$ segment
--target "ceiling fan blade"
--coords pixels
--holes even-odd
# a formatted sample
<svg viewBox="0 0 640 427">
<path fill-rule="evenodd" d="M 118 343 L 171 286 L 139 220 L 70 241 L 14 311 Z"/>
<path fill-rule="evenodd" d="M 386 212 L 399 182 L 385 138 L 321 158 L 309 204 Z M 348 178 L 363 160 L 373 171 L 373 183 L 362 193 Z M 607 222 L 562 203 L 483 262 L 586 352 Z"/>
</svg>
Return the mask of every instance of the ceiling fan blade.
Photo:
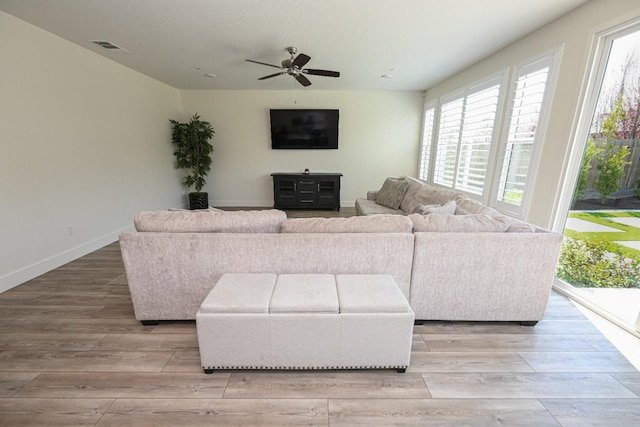
<svg viewBox="0 0 640 427">
<path fill-rule="evenodd" d="M 292 67 L 296 67 L 301 68 L 309 62 L 311 58 L 308 55 L 301 53 L 294 59 L 292 63 Z"/>
<path fill-rule="evenodd" d="M 258 78 L 258 80 L 263 80 L 274 77 L 287 73 L 287 71 L 284 71 L 277 73 L 261 77 L 262 78 Z"/>
<path fill-rule="evenodd" d="M 310 75 L 314 75 L 330 77 L 338 77 L 340 76 L 340 72 L 327 70 L 311 69 L 304 69 L 303 72 Z"/>
<path fill-rule="evenodd" d="M 304 76 L 300 74 L 297 74 L 293 76 L 295 77 L 295 78 L 301 85 L 306 87 L 311 85 L 311 82 Z"/>
<path fill-rule="evenodd" d="M 258 61 L 247 59 L 245 60 L 248 62 L 250 62 L 263 65 L 272 67 L 282 69 L 283 67 L 276 65 L 266 63 Z"/>
</svg>

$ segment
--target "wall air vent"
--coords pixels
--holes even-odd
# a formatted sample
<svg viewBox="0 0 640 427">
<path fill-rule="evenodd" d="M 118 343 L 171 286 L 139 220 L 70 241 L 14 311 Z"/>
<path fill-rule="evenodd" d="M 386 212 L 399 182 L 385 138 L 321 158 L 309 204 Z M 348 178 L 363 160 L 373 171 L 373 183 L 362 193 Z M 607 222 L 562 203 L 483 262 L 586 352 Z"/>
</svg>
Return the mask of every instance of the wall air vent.
<svg viewBox="0 0 640 427">
<path fill-rule="evenodd" d="M 105 49 L 112 50 L 117 50 L 125 52 L 129 53 L 128 52 L 128 51 L 117 45 L 109 41 L 99 40 L 89 40 L 93 43 Z"/>
</svg>

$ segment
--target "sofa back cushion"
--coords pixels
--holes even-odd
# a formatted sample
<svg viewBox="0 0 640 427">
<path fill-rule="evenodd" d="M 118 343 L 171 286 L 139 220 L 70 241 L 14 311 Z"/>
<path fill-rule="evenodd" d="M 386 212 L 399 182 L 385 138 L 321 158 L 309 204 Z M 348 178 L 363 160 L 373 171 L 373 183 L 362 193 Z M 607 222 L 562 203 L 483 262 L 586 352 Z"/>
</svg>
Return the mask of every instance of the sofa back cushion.
<svg viewBox="0 0 640 427">
<path fill-rule="evenodd" d="M 527 222 L 512 218 L 511 220 L 511 224 L 507 232 L 514 233 L 532 233 L 536 232 L 537 228 L 533 225 L 528 223 Z"/>
<path fill-rule="evenodd" d="M 470 214 L 476 214 L 499 215 L 503 215 L 494 209 L 484 205 L 479 201 L 469 198 L 463 195 L 457 195 L 454 199 L 457 205 L 460 209 L 469 213 Z"/>
<path fill-rule="evenodd" d="M 404 179 L 409 184 L 400 205 L 400 209 L 407 214 L 410 213 L 409 206 L 412 202 L 416 194 L 422 187 L 427 184 L 420 180 L 416 178 L 405 176 Z"/>
<path fill-rule="evenodd" d="M 142 232 L 204 233 L 209 232 L 246 233 L 278 233 L 282 222 L 286 220 L 286 213 L 279 210 L 230 211 L 193 210 L 183 211 L 144 211 L 137 214 L 134 220 L 134 225 L 137 231 Z"/>
<path fill-rule="evenodd" d="M 437 204 L 433 205 L 425 205 L 419 204 L 414 208 L 412 212 L 408 212 L 408 214 L 416 213 L 424 215 L 428 215 L 433 213 L 454 214 L 457 212 L 457 206 L 455 200 L 451 200 L 442 205 Z"/>
<path fill-rule="evenodd" d="M 412 233 L 413 223 L 408 217 L 401 215 L 390 215 L 376 214 L 378 215 L 357 216 L 345 218 L 302 218 L 288 219 L 283 222 L 280 229 L 281 233 Z"/>
<path fill-rule="evenodd" d="M 414 214 L 408 215 L 414 225 L 414 231 L 419 232 L 506 232 L 512 223 L 509 218 L 505 216 L 496 216 L 484 214 L 456 215 L 434 213 L 429 215 Z"/>
<path fill-rule="evenodd" d="M 459 194 L 454 191 L 436 187 L 426 184 L 417 190 L 411 201 L 407 203 L 407 208 L 406 213 L 411 213 L 417 205 L 443 205 L 458 196 Z"/>
</svg>

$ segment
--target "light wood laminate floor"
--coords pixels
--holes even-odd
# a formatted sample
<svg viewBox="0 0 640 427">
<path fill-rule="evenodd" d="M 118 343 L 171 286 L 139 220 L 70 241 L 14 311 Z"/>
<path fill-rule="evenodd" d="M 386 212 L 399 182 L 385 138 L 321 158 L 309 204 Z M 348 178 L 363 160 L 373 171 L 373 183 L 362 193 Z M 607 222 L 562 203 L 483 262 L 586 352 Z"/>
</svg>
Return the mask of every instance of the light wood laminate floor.
<svg viewBox="0 0 640 427">
<path fill-rule="evenodd" d="M 429 322 L 415 327 L 411 366 L 404 375 L 391 370 L 334 371 L 222 371 L 206 376 L 200 367 L 195 322 L 164 322 L 156 326 L 143 326 L 135 319 L 117 242 L 1 294 L 0 295 L 0 426 L 179 426 L 208 425 L 285 426 L 290 425 L 345 426 L 413 425 L 426 426 L 640 426 L 640 374 L 616 349 L 567 299 L 553 293 L 544 320 L 532 328 L 513 323 Z"/>
</svg>

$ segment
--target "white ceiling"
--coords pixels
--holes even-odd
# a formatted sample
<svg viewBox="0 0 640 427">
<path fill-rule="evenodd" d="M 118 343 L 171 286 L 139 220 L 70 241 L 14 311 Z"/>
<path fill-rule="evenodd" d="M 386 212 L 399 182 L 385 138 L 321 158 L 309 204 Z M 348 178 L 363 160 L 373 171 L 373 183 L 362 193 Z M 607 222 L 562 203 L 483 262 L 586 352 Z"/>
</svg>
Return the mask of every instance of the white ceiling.
<svg viewBox="0 0 640 427">
<path fill-rule="evenodd" d="M 290 76 L 285 75 L 262 81 L 256 78 L 277 72 L 274 68 L 246 62 L 252 59 L 277 65 L 290 55 L 284 49 L 292 45 L 312 58 L 306 67 L 341 71 L 341 78 L 309 76 L 313 84 L 303 90 L 424 90 L 584 3 L 589 0 L 0 0 L 1 10 L 142 73 L 179 89 L 209 89 L 290 90 L 303 88 Z M 107 40 L 129 51 L 109 51 L 92 44 L 89 40 Z M 205 77 L 207 73 L 216 74 L 215 78 Z M 393 78 L 380 78 L 389 73 Z"/>
</svg>

